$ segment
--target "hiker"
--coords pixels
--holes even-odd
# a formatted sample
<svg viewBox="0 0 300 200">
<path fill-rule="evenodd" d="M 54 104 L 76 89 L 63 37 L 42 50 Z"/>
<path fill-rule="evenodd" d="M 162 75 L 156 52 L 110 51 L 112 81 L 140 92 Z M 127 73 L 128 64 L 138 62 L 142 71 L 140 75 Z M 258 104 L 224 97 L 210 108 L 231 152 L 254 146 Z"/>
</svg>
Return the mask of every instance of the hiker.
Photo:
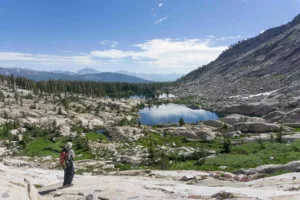
<svg viewBox="0 0 300 200">
<path fill-rule="evenodd" d="M 60 163 L 61 165 L 64 169 L 64 178 L 63 187 L 67 187 L 71 186 L 72 180 L 73 182 L 74 174 L 74 166 L 73 161 L 75 157 L 75 154 L 73 150 L 72 149 L 72 143 L 70 142 L 68 142 L 65 146 L 61 152 L 60 157 Z"/>
</svg>

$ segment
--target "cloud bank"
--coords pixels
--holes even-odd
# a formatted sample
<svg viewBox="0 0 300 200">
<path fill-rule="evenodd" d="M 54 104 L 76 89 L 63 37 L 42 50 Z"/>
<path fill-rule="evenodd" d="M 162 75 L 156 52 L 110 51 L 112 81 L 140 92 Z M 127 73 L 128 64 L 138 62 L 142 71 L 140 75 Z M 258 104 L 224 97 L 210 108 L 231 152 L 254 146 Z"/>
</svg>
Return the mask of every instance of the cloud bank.
<svg viewBox="0 0 300 200">
<path fill-rule="evenodd" d="M 89 52 L 84 52 L 77 55 L 57 55 L 35 54 L 16 52 L 0 52 L 0 65 L 7 66 L 25 67 L 31 64 L 40 65 L 54 65 L 60 69 L 64 69 L 70 66 L 78 67 L 79 68 L 83 66 L 92 66 L 96 68 L 106 65 L 121 67 L 120 69 L 125 66 L 134 68 L 138 66 L 139 68 L 160 70 L 173 69 L 177 72 L 187 72 L 200 66 L 208 63 L 217 58 L 219 54 L 227 48 L 227 46 L 216 46 L 212 44 L 219 39 L 212 36 L 210 36 L 203 40 L 197 39 L 172 39 L 168 38 L 164 39 L 154 39 L 146 41 L 143 43 L 133 44 L 124 50 L 117 48 L 118 43 L 111 42 L 107 50 L 93 50 Z M 101 41 L 105 44 L 109 42 Z"/>
</svg>

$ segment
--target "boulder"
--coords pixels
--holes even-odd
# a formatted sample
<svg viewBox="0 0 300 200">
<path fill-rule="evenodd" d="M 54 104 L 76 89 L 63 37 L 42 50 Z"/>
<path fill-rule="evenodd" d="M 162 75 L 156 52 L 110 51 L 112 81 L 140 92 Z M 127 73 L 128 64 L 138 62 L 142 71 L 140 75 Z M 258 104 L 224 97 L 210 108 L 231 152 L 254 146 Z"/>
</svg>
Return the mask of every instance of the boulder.
<svg viewBox="0 0 300 200">
<path fill-rule="evenodd" d="M 187 181 L 196 179 L 196 177 L 192 175 L 186 175 L 184 176 L 179 180 L 183 181 Z"/>
<path fill-rule="evenodd" d="M 240 170 L 234 173 L 237 174 L 244 174 L 248 175 L 259 174 L 272 174 L 277 172 L 280 171 L 296 172 L 299 170 L 300 166 L 300 161 L 294 161 L 289 163 L 281 165 L 282 164 L 275 164 L 263 165 L 255 168 L 245 169 Z"/>
<path fill-rule="evenodd" d="M 142 132 L 142 130 L 137 128 L 125 126 L 118 126 L 116 127 L 112 127 L 107 129 L 107 133 L 109 137 L 110 137 L 112 141 L 116 142 L 125 141 L 135 141 L 137 140 L 144 135 Z"/>
<path fill-rule="evenodd" d="M 232 132 L 228 132 L 223 134 L 224 136 L 229 137 L 238 137 L 242 135 L 242 132 L 240 131 L 234 131 Z"/>
<path fill-rule="evenodd" d="M 284 123 L 283 125 L 288 127 L 295 128 L 300 128 L 300 123 Z"/>
<path fill-rule="evenodd" d="M 299 123 L 300 121 L 300 108 L 297 108 L 293 110 L 287 113 L 287 114 L 281 121 L 281 122 L 286 123 Z"/>
<path fill-rule="evenodd" d="M 217 128 L 223 128 L 225 124 L 224 122 L 217 120 L 206 120 L 208 121 L 204 121 L 203 124 L 206 124 L 204 125 L 209 126 Z"/>
<path fill-rule="evenodd" d="M 0 117 L 0 125 L 1 125 L 5 124 L 7 120 Z"/>
<path fill-rule="evenodd" d="M 195 133 L 196 133 L 199 138 L 206 141 L 210 141 L 215 139 L 217 132 L 214 131 L 212 127 L 207 126 L 203 125 L 198 125 L 192 128 Z"/>
<path fill-rule="evenodd" d="M 241 132 L 250 133 L 257 133 L 274 132 L 278 132 L 280 130 L 280 126 L 275 124 L 266 123 L 250 122 L 241 122 L 243 123 L 238 123 L 234 125 L 235 129 L 241 131 Z"/>
<path fill-rule="evenodd" d="M 236 123 L 242 122 L 246 122 L 250 117 L 238 114 L 233 114 L 229 115 L 221 119 L 222 122 L 232 125 Z"/>
<path fill-rule="evenodd" d="M 264 119 L 268 121 L 273 123 L 274 122 L 281 120 L 286 114 L 285 112 L 279 111 L 275 111 L 273 112 L 272 112 L 268 114 L 263 116 L 263 120 Z"/>
<path fill-rule="evenodd" d="M 256 117 L 252 117 L 248 119 L 247 122 L 253 122 L 264 123 L 267 121 L 262 118 Z"/>
<path fill-rule="evenodd" d="M 256 103 L 240 104 L 236 104 L 227 106 L 224 108 L 224 112 L 227 113 L 234 113 L 246 115 L 261 116 L 265 115 L 278 109 L 277 108 L 275 105 L 276 105 L 279 103 L 276 101 L 272 102 L 266 102 L 262 103 L 260 102 Z"/>
<path fill-rule="evenodd" d="M 124 164 L 128 164 L 132 166 L 139 166 L 142 162 L 142 158 L 134 156 L 122 155 L 120 157 L 119 155 L 120 161 L 120 162 Z"/>
<path fill-rule="evenodd" d="M 187 137 L 185 138 L 198 139 L 198 137 L 196 133 L 195 133 L 193 129 L 186 127 L 182 126 L 184 127 L 173 127 L 161 129 L 161 132 L 167 132 L 173 135 Z"/>
<path fill-rule="evenodd" d="M 7 158 L 9 159 L 3 159 L 3 164 L 7 166 L 16 167 L 33 167 L 31 166 L 33 165 L 28 162 L 23 160 L 11 159 Z"/>
</svg>

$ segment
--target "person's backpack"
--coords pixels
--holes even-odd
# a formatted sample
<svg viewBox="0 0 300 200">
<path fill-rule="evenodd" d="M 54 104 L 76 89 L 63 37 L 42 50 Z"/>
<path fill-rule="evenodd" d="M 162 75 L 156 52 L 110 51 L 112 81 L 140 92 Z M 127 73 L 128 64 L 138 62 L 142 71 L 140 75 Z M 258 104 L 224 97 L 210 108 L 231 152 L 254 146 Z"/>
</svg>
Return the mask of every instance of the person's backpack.
<svg viewBox="0 0 300 200">
<path fill-rule="evenodd" d="M 60 165 L 63 166 L 64 166 L 66 161 L 68 158 L 68 151 L 65 149 L 63 149 L 60 154 Z"/>
</svg>

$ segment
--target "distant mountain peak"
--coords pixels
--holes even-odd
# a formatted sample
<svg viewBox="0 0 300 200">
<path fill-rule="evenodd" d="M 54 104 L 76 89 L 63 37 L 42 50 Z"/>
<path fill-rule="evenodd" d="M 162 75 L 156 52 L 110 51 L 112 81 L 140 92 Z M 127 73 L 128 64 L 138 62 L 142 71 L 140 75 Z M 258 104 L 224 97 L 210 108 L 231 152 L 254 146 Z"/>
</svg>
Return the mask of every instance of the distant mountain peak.
<svg viewBox="0 0 300 200">
<path fill-rule="evenodd" d="M 101 72 L 97 70 L 92 68 L 84 68 L 79 70 L 78 69 L 77 74 L 83 75 L 86 74 L 96 74 Z"/>
</svg>

